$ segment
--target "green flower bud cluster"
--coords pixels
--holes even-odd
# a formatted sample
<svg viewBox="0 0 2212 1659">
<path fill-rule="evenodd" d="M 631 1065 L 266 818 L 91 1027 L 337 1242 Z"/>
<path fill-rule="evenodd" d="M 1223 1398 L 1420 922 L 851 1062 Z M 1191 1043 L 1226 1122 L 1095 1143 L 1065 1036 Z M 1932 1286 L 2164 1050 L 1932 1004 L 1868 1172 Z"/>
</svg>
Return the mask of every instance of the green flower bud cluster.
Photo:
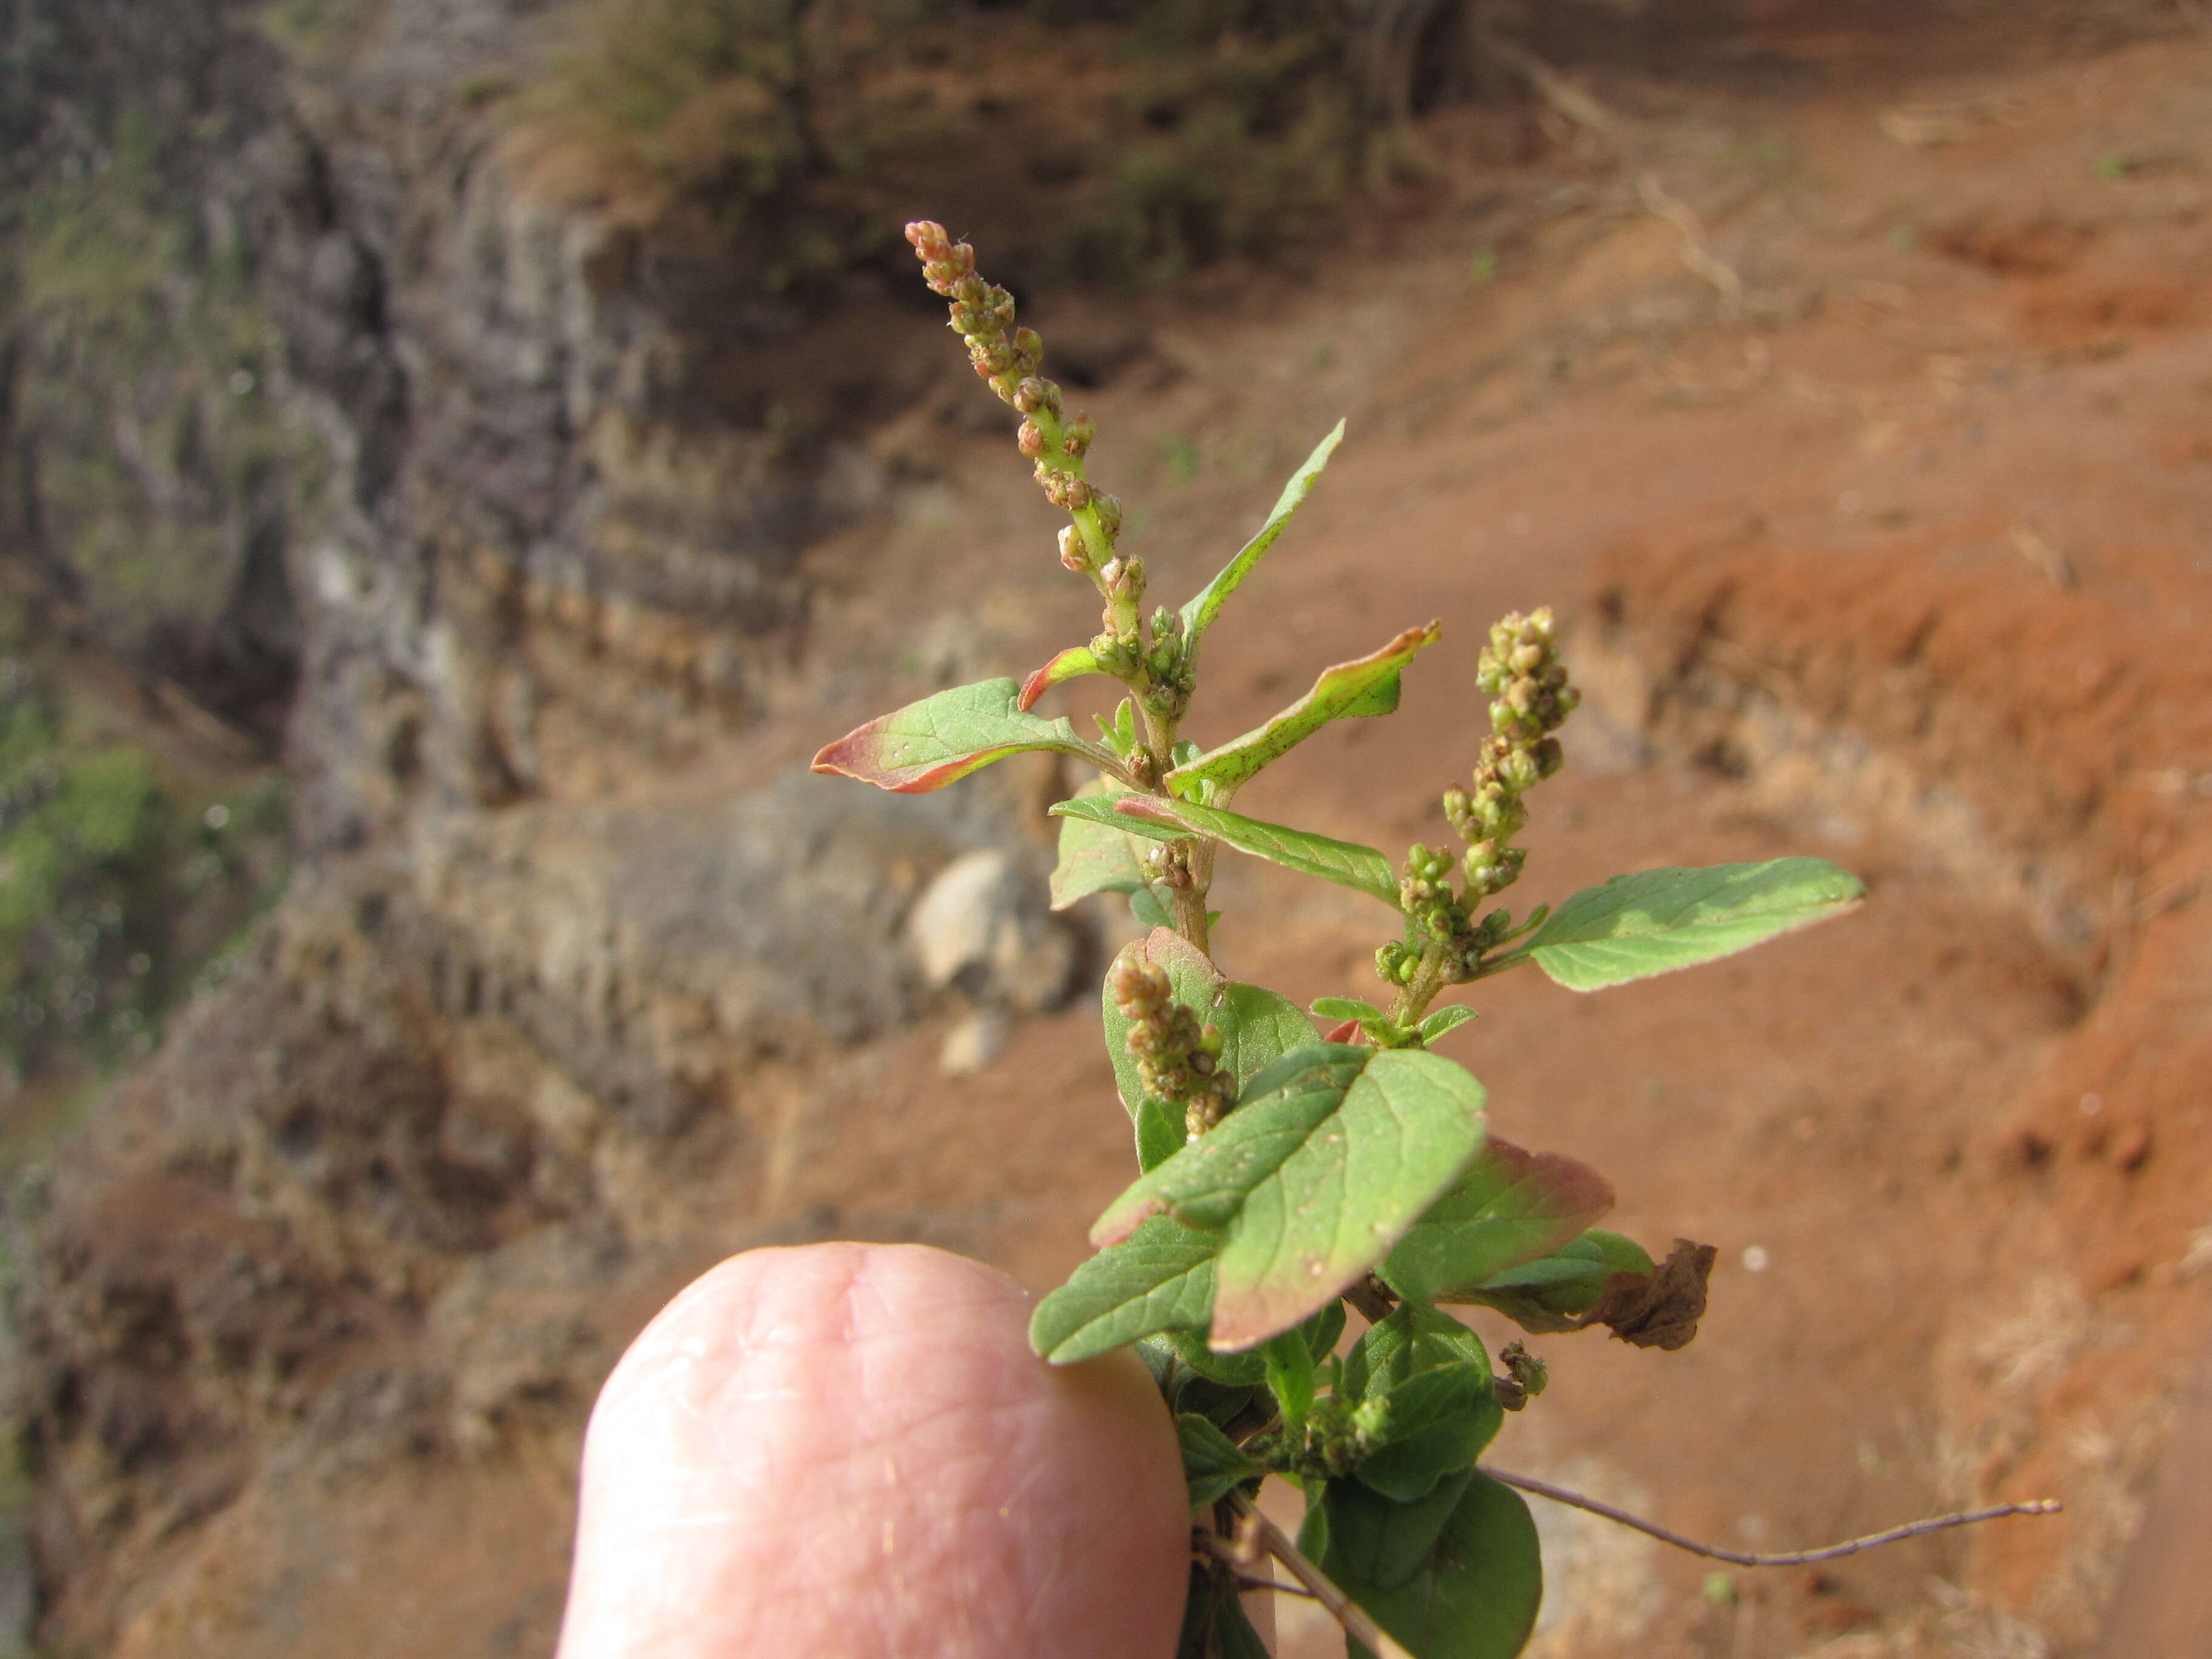
<svg viewBox="0 0 2212 1659">
<path fill-rule="evenodd" d="M 1353 1471 L 1370 1455 L 1388 1426 L 1387 1404 L 1382 1399 L 1370 1399 L 1352 1407 L 1334 1393 L 1316 1401 L 1307 1416 L 1294 1424 L 1281 1424 L 1248 1443 L 1248 1449 L 1278 1471 L 1305 1480 L 1340 1479 Z"/>
<path fill-rule="evenodd" d="M 1376 951 L 1376 973 L 1387 982 L 1405 987 L 1416 978 L 1426 946 L 1440 947 L 1444 964 L 1440 983 L 1461 982 L 1471 975 L 1482 954 L 1503 939 L 1511 926 L 1510 913 L 1495 910 L 1476 922 L 1471 908 L 1481 895 L 1455 893 L 1450 884 L 1455 860 L 1451 854 L 1417 843 L 1409 849 L 1399 890 L 1400 904 L 1408 921 L 1406 939 L 1386 944 Z"/>
<path fill-rule="evenodd" d="M 1528 822 L 1523 794 L 1559 769 L 1565 757 L 1554 732 L 1580 701 L 1555 647 L 1556 622 L 1548 608 L 1527 615 L 1511 614 L 1493 627 L 1478 664 L 1477 684 L 1492 697 L 1488 710 L 1491 727 L 1468 787 L 1449 787 L 1441 801 L 1447 818 L 1468 847 L 1461 859 L 1418 843 L 1409 849 L 1399 889 L 1399 903 L 1408 921 L 1404 939 L 1380 946 L 1376 957 L 1376 973 L 1386 983 L 1411 988 L 1418 1003 L 1435 987 L 1475 978 L 1484 955 L 1507 938 L 1513 924 L 1510 913 L 1498 909 L 1474 920 L 1481 904 L 1519 879 L 1527 852 L 1510 842 Z M 1464 884 L 1454 890 L 1455 864 Z"/>
<path fill-rule="evenodd" d="M 1225 1042 L 1218 1027 L 1200 1024 L 1193 1011 L 1176 1001 L 1166 971 L 1129 955 L 1117 959 L 1109 975 L 1108 987 L 1118 1009 L 1132 1024 L 1127 1047 L 1138 1063 L 1140 1083 L 1147 1095 L 1167 1104 L 1184 1107 L 1187 1133 L 1194 1139 L 1219 1121 L 1235 1099 L 1235 1080 L 1218 1063 Z"/>
<path fill-rule="evenodd" d="M 1009 292 L 977 274 L 972 246 L 952 241 L 942 225 L 925 220 L 908 224 L 905 234 L 921 262 L 929 288 L 951 301 L 950 326 L 965 340 L 975 373 L 1024 417 L 1016 436 L 1018 450 L 1035 463 L 1036 477 L 1051 501 L 1079 520 L 1060 541 L 1060 558 L 1070 569 L 1097 579 L 1110 562 L 1123 515 L 1119 500 L 1097 489 L 1083 477 L 1084 462 L 1097 430 L 1087 416 L 1065 420 L 1062 389 L 1041 374 L 1044 348 L 1036 331 L 1016 325 L 1016 303 Z M 1109 592 L 1109 618 L 1116 610 Z"/>
<path fill-rule="evenodd" d="M 1455 860 L 1452 855 L 1416 842 L 1408 851 L 1399 890 L 1400 908 L 1411 921 L 1432 938 L 1443 941 L 1454 939 L 1462 927 L 1466 914 L 1450 884 Z"/>
<path fill-rule="evenodd" d="M 1152 620 L 1151 645 L 1144 655 L 1145 689 L 1142 694 L 1153 712 L 1179 721 L 1195 688 L 1194 670 L 1187 649 L 1184 623 L 1180 614 L 1166 606 L 1158 607 Z"/>
<path fill-rule="evenodd" d="M 1557 653 L 1555 617 L 1547 607 L 1525 616 L 1515 612 L 1494 625 L 1478 663 L 1477 684 L 1493 697 L 1488 709 L 1492 732 L 1473 773 L 1473 789 L 1449 789 L 1443 799 L 1445 814 L 1469 848 L 1462 860 L 1470 905 L 1504 890 L 1518 879 L 1527 853 L 1509 843 L 1526 823 L 1525 792 L 1559 770 L 1565 757 L 1555 732 L 1581 700 Z"/>
</svg>

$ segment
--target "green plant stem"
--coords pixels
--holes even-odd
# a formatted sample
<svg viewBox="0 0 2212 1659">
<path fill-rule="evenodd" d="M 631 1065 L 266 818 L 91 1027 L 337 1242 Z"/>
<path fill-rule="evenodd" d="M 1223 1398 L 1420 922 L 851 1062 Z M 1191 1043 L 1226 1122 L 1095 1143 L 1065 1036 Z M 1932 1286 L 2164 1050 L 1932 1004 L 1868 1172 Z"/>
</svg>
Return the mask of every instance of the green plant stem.
<svg viewBox="0 0 2212 1659">
<path fill-rule="evenodd" d="M 1144 698 L 1152 684 L 1149 670 L 1140 670 L 1138 682 L 1133 684 L 1133 701 L 1146 751 L 1152 761 L 1156 778 L 1162 781 L 1147 792 L 1166 796 L 1165 775 L 1172 768 L 1174 728 L 1166 718 L 1148 708 Z"/>
<path fill-rule="evenodd" d="M 1210 957 L 1209 931 L 1205 892 L 1194 878 L 1188 884 L 1170 889 L 1173 895 L 1176 931 L 1200 952 Z"/>
<path fill-rule="evenodd" d="M 1188 883 L 1170 888 L 1176 931 L 1200 952 L 1211 957 L 1206 896 L 1210 885 L 1212 843 L 1201 837 L 1172 845 L 1187 848 L 1185 868 Z M 1172 765 L 1174 727 L 1167 718 L 1147 707 L 1143 693 L 1151 683 L 1149 671 L 1140 671 L 1141 684 L 1133 687 L 1136 713 L 1155 778 L 1164 780 Z M 1165 798 L 1169 793 L 1163 781 L 1145 792 Z"/>
<path fill-rule="evenodd" d="M 1097 507 L 1091 504 L 1072 511 L 1071 517 L 1081 535 L 1094 562 L 1094 570 L 1113 556 L 1114 550 Z M 1045 428 L 1048 442 L 1057 443 L 1060 423 L 1055 420 L 1052 428 Z M 1078 460 L 1065 469 L 1073 476 L 1082 477 L 1082 463 Z M 1130 606 L 1133 621 L 1135 606 Z"/>
<path fill-rule="evenodd" d="M 1393 1023 L 1401 1027 L 1409 1027 L 1423 1018 L 1430 1004 L 1443 987 L 1444 947 L 1432 942 L 1425 945 L 1413 979 L 1401 988 L 1389 1015 Z"/>
<path fill-rule="evenodd" d="M 1027 416 L 1043 435 L 1047 465 L 1063 477 L 1079 479 L 1085 477 L 1085 458 L 1067 456 L 1063 447 L 1067 423 L 1057 412 L 1042 408 Z M 1091 557 L 1093 583 L 1098 582 L 1097 572 L 1114 555 L 1113 544 L 1095 504 L 1072 509 L 1070 514 Z"/>
</svg>

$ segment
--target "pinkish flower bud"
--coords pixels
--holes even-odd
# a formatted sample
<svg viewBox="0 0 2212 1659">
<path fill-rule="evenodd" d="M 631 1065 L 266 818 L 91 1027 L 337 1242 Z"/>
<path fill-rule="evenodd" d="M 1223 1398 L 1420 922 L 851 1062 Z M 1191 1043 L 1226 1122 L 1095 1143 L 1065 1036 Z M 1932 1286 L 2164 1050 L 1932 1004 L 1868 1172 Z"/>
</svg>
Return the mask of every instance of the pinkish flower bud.
<svg viewBox="0 0 2212 1659">
<path fill-rule="evenodd" d="M 1079 574 L 1087 573 L 1091 568 L 1089 549 L 1078 528 L 1074 525 L 1063 526 L 1059 533 L 1060 561 L 1071 571 Z"/>
<path fill-rule="evenodd" d="M 1035 460 L 1042 455 L 1045 448 L 1045 434 L 1031 420 L 1024 419 L 1021 423 L 1017 434 L 1017 447 L 1024 457 Z"/>
</svg>

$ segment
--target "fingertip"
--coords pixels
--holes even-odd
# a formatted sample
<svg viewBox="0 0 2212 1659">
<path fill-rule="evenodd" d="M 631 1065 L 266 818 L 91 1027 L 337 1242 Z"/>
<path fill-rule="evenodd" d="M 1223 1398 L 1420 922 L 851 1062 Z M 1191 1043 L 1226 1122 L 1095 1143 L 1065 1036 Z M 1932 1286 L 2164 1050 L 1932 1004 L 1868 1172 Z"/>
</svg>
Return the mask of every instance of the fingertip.
<svg viewBox="0 0 2212 1659">
<path fill-rule="evenodd" d="M 749 1252 L 717 1266 L 675 1297 L 632 1345 L 601 1394 L 586 1439 L 583 1501 L 562 1659 L 764 1651 L 780 1645 L 849 1655 L 1039 1650 L 1074 1656 L 1165 1655 L 1173 1650 L 1183 1593 L 1189 1522 L 1172 1424 L 1143 1366 L 1127 1352 L 1071 1368 L 1048 1368 L 1027 1347 L 1028 1297 L 1012 1279 L 979 1263 L 924 1247 L 833 1244 Z"/>
</svg>

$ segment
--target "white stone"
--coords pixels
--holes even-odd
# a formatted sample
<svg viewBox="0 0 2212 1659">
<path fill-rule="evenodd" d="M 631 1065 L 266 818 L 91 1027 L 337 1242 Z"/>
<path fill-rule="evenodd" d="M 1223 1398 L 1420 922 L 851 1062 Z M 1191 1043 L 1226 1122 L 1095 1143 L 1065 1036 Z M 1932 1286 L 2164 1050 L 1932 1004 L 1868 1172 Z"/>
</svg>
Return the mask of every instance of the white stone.
<svg viewBox="0 0 2212 1659">
<path fill-rule="evenodd" d="M 1005 1051 L 1012 1024 L 1002 1010 L 987 1009 L 975 1012 L 957 1024 L 945 1036 L 939 1054 L 939 1071 L 947 1077 L 969 1076 L 987 1068 Z"/>
<path fill-rule="evenodd" d="M 981 851 L 954 859 L 932 881 L 910 914 L 906 927 L 926 983 L 933 989 L 944 988 L 973 969 L 988 973 L 1006 951 L 1019 950 L 1018 890 L 1011 860 L 1001 851 Z"/>
</svg>

